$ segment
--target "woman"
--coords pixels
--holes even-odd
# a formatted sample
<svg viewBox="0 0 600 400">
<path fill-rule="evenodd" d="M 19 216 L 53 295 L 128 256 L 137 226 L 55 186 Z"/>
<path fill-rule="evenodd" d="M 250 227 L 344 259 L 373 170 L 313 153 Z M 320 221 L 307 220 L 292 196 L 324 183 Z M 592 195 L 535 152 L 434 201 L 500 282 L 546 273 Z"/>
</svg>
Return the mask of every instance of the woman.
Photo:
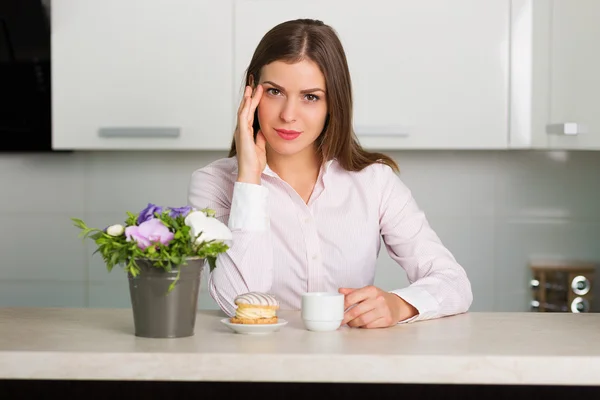
<svg viewBox="0 0 600 400">
<path fill-rule="evenodd" d="M 249 291 L 270 292 L 280 299 L 281 309 L 300 309 L 301 293 L 309 291 L 338 291 L 345 295 L 346 314 L 343 323 L 352 327 L 375 328 L 392 326 L 400 322 L 418 321 L 466 312 L 472 301 L 471 287 L 465 271 L 441 242 L 414 201 L 409 190 L 396 175 L 399 167 L 386 155 L 368 152 L 361 148 L 352 130 L 352 103 L 351 82 L 345 53 L 334 30 L 320 21 L 302 19 L 283 23 L 268 31 L 257 47 L 247 70 L 244 96 L 238 110 L 238 120 L 229 157 L 215 162 L 194 172 L 189 186 L 189 204 L 197 208 L 211 207 L 234 234 L 231 250 L 219 257 L 216 269 L 210 274 L 209 291 L 222 310 L 231 316 L 235 313 L 234 297 Z M 372 286 L 382 237 L 389 254 L 406 272 L 411 283 L 409 287 L 388 291 Z"/>
</svg>

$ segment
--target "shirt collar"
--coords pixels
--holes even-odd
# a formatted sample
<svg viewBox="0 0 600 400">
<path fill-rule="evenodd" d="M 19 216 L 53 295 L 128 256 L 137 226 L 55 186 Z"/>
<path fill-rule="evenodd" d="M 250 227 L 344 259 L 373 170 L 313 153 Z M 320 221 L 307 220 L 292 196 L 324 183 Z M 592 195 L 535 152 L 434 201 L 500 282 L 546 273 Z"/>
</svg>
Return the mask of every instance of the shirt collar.
<svg viewBox="0 0 600 400">
<path fill-rule="evenodd" d="M 270 168 L 267 163 L 262 173 L 268 176 L 274 177 L 278 177 L 278 175 L 272 170 Z M 323 174 L 324 175 L 327 173 L 332 163 L 335 161 L 337 162 L 336 158 L 333 159 L 328 161 L 324 164 L 323 169 L 324 169 Z M 231 173 L 237 175 L 238 171 L 237 157 L 236 159 L 236 163 Z"/>
</svg>

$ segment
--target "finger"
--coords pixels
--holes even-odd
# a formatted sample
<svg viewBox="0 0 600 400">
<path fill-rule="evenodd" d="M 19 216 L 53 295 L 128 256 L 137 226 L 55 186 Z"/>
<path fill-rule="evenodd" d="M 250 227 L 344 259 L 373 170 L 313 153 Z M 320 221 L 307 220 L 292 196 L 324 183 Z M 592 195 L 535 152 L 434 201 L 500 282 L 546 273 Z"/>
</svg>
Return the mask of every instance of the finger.
<svg viewBox="0 0 600 400">
<path fill-rule="evenodd" d="M 347 324 L 352 327 L 369 328 L 387 327 L 391 325 L 391 316 L 384 297 L 379 295 L 374 301 L 374 308 L 363 314 Z"/>
<path fill-rule="evenodd" d="M 354 327 L 361 326 L 367 323 L 371 322 L 375 319 L 372 315 L 369 320 L 364 320 L 365 316 L 367 316 L 371 311 L 376 309 L 378 305 L 377 299 L 367 299 L 344 313 L 344 318 L 342 321 L 342 325 L 347 324 Z M 379 318 L 379 315 L 376 317 Z"/>
<path fill-rule="evenodd" d="M 258 85 L 254 93 L 250 107 L 249 114 L 252 119 L 254 115 L 254 112 L 256 109 L 261 99 L 263 93 L 263 89 L 262 85 Z"/>
<path fill-rule="evenodd" d="M 249 93 L 244 97 L 245 101 L 244 106 L 239 115 L 238 120 L 238 127 L 239 133 L 241 140 L 245 141 L 250 141 L 255 142 L 252 134 L 252 129 L 251 124 L 250 126 L 246 117 L 248 110 L 250 106 L 251 100 Z"/>
<path fill-rule="evenodd" d="M 243 95 L 241 102 L 240 100 L 240 105 L 239 105 L 237 114 L 239 115 L 244 107 L 244 104 L 245 106 L 247 99 L 248 94 L 249 96 L 249 86 L 246 86 Z"/>
<path fill-rule="evenodd" d="M 259 149 L 263 151 L 265 151 L 266 141 L 266 139 L 261 130 L 259 130 L 256 137 L 256 144 Z"/>
<path fill-rule="evenodd" d="M 376 321 L 381 320 L 383 321 L 383 318 L 381 316 L 380 310 L 374 309 L 353 320 L 348 323 L 348 326 L 354 328 L 367 328 L 368 326 Z"/>
<path fill-rule="evenodd" d="M 262 90 L 263 90 L 261 85 L 259 85 L 251 96 L 251 101 L 249 106 L 245 111 L 246 114 L 245 117 L 250 124 L 253 122 L 254 117 L 254 113 L 259 103 L 262 96 Z"/>
<path fill-rule="evenodd" d="M 339 287 L 338 292 L 346 296 L 351 293 L 358 289 L 355 288 L 340 288 Z M 347 311 L 348 309 L 348 308 L 345 304 L 344 306 L 344 310 Z M 343 300 L 346 301 L 346 299 Z"/>
<path fill-rule="evenodd" d="M 246 104 L 247 104 L 248 100 L 248 94 L 249 86 L 246 86 L 243 95 L 242 99 L 238 108 L 237 116 L 237 122 L 236 127 L 234 132 L 236 140 L 236 142 L 239 138 L 243 124 L 240 124 L 240 117 L 243 109 Z"/>
<path fill-rule="evenodd" d="M 386 318 L 382 317 L 378 318 L 373 321 L 363 326 L 363 327 L 368 329 L 389 327 L 391 325 L 390 324 Z"/>
<path fill-rule="evenodd" d="M 346 309 L 351 306 L 358 303 L 371 298 L 375 298 L 377 296 L 377 292 L 374 288 L 370 287 L 362 287 L 364 288 L 357 289 L 345 296 L 345 301 L 344 308 Z"/>
<path fill-rule="evenodd" d="M 363 316 L 363 323 L 362 327 L 367 328 L 377 328 L 388 327 L 392 325 L 391 312 L 384 296 L 379 296 L 375 299 L 376 305 L 375 309 Z"/>
<path fill-rule="evenodd" d="M 248 110 L 250 106 L 251 100 L 251 88 L 247 87 L 244 93 L 244 100 L 242 108 L 239 114 L 239 123 L 244 124 L 248 123 L 247 122 L 247 116 Z"/>
</svg>

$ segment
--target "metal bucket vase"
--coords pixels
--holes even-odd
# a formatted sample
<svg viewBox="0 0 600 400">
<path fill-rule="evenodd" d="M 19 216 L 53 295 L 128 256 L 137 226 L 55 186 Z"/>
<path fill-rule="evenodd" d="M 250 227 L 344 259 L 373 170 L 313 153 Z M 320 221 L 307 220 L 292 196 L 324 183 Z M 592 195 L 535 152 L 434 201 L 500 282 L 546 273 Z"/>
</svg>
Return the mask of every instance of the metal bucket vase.
<svg viewBox="0 0 600 400">
<path fill-rule="evenodd" d="M 141 272 L 135 277 L 128 273 L 130 294 L 134 320 L 135 336 L 151 338 L 173 338 L 193 336 L 196 318 L 198 297 L 202 271 L 205 259 L 188 259 L 186 265 L 174 267 L 168 272 L 161 268 L 153 267 L 149 260 L 136 260 Z M 176 278 L 179 270 L 181 268 L 179 279 L 172 291 L 168 291 L 169 287 Z"/>
</svg>

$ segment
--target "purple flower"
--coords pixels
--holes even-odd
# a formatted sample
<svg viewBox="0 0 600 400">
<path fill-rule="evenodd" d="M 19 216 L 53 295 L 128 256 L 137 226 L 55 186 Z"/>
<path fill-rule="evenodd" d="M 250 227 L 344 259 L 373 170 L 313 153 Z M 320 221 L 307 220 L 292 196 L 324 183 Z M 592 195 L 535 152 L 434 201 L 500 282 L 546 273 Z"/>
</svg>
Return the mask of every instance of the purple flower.
<svg viewBox="0 0 600 400">
<path fill-rule="evenodd" d="M 143 210 L 140 213 L 137 220 L 137 224 L 139 225 L 151 219 L 155 218 L 154 212 L 155 213 L 162 214 L 162 207 L 154 205 L 155 204 L 149 203 L 148 202 L 148 206 Z"/>
<path fill-rule="evenodd" d="M 173 207 L 169 208 L 170 211 L 169 216 L 173 218 L 177 218 L 175 217 L 182 216 L 184 217 L 193 209 L 189 206 L 186 206 L 182 207 Z"/>
<path fill-rule="evenodd" d="M 165 226 L 161 220 L 157 219 L 151 219 L 142 223 L 138 226 L 130 226 L 125 229 L 126 241 L 135 241 L 140 249 L 145 250 L 146 248 L 154 243 L 161 243 L 164 245 L 168 245 L 170 241 L 174 239 L 174 234 Z"/>
</svg>

